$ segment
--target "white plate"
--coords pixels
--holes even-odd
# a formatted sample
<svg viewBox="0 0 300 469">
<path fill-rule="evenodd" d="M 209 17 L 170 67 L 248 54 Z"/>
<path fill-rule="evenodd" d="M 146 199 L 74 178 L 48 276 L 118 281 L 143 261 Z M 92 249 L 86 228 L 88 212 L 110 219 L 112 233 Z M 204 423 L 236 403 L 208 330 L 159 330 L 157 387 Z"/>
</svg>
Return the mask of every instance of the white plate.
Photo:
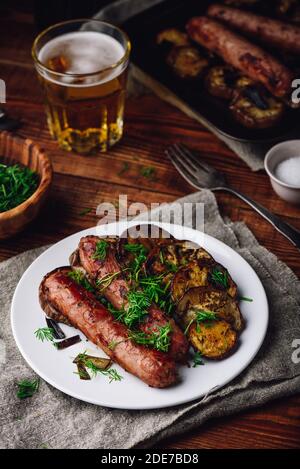
<svg viewBox="0 0 300 469">
<path fill-rule="evenodd" d="M 14 337 L 21 353 L 32 369 L 46 381 L 64 393 L 87 402 L 114 408 L 129 409 L 152 409 L 173 406 L 197 399 L 226 384 L 233 379 L 247 367 L 258 351 L 264 339 L 268 322 L 268 306 L 265 292 L 261 283 L 255 272 L 243 258 L 228 246 L 212 237 L 189 228 L 156 223 L 179 239 L 191 240 L 203 246 L 215 259 L 226 267 L 238 285 L 240 295 L 253 298 L 253 302 L 241 302 L 241 310 L 247 324 L 240 338 L 240 345 L 233 355 L 219 362 L 207 361 L 205 365 L 194 368 L 179 367 L 181 382 L 176 386 L 165 389 L 152 389 L 116 365 L 113 365 L 123 377 L 122 381 L 109 383 L 107 378 L 100 375 L 90 381 L 81 381 L 75 373 L 76 369 L 71 359 L 86 349 L 100 356 L 105 354 L 82 336 L 82 342 L 64 350 L 58 351 L 48 342 L 42 343 L 34 337 L 34 330 L 45 326 L 45 316 L 38 302 L 38 287 L 44 275 L 58 266 L 68 265 L 68 257 L 76 247 L 81 237 L 90 234 L 114 234 L 123 231 L 125 224 L 123 222 L 84 230 L 57 243 L 36 259 L 26 271 L 19 282 L 13 298 L 11 314 L 11 320 Z M 62 326 L 68 337 L 78 332 L 74 328 Z"/>
</svg>

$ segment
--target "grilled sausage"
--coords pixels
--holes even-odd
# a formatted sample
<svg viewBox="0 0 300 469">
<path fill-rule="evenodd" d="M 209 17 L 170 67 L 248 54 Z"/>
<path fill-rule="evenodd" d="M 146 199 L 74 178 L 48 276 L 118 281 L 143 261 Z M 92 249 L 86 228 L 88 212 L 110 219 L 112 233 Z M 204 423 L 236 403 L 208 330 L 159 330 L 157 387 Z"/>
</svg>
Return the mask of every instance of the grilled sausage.
<svg viewBox="0 0 300 469">
<path fill-rule="evenodd" d="M 100 239 L 95 236 L 86 236 L 81 239 L 79 244 L 78 255 L 80 265 L 87 274 L 88 278 L 95 284 L 96 281 L 103 280 L 104 277 L 121 271 L 121 268 L 116 259 L 112 248 L 108 249 L 106 257 L 104 261 L 99 261 L 93 257 L 95 252 L 97 243 Z M 187 361 L 187 357 L 189 346 L 187 339 L 183 333 L 172 318 L 168 317 L 155 305 L 151 305 L 144 321 L 140 323 L 137 327 L 144 332 L 153 332 L 158 328 L 170 324 L 171 328 L 171 339 L 168 353 L 175 361 L 183 363 Z M 127 299 L 127 295 L 129 291 L 129 286 L 126 280 L 120 276 L 112 280 L 108 286 L 103 290 L 103 294 L 116 309 L 126 308 L 128 303 Z"/>
<path fill-rule="evenodd" d="M 87 338 L 98 346 L 114 361 L 127 371 L 136 376 L 150 386 L 158 388 L 168 387 L 177 381 L 176 367 L 175 363 L 167 354 L 139 345 L 128 339 L 128 331 L 126 326 L 116 321 L 113 316 L 100 302 L 96 301 L 92 294 L 73 281 L 68 275 L 70 267 L 57 268 L 45 276 L 40 286 L 39 293 L 40 303 L 43 309 L 48 313 L 49 309 L 57 311 L 66 318 L 69 323 L 83 332 Z M 112 350 L 109 346 L 112 341 L 115 345 Z"/>
<path fill-rule="evenodd" d="M 190 37 L 197 42 L 211 51 L 222 57 L 224 61 L 241 71 L 254 80 L 263 83 L 268 90 L 274 95 L 280 97 L 285 97 L 291 92 L 291 83 L 293 76 L 289 70 L 268 53 L 230 30 L 221 24 L 214 20 L 206 17 L 195 17 L 190 20 L 187 25 L 187 30 Z"/>
<path fill-rule="evenodd" d="M 208 10 L 208 16 L 219 20 L 256 38 L 267 44 L 298 54 L 300 53 L 300 27 L 277 20 L 254 14 L 250 12 L 244 11 L 238 9 L 216 4 L 212 4 Z"/>
</svg>

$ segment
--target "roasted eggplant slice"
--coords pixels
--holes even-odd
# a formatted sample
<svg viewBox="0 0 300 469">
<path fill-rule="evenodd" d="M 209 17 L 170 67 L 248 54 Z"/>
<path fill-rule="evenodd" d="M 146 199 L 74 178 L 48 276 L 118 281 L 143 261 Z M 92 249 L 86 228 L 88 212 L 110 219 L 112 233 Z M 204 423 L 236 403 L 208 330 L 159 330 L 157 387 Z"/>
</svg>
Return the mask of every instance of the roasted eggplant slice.
<svg viewBox="0 0 300 469">
<path fill-rule="evenodd" d="M 190 44 L 187 34 L 175 28 L 170 28 L 168 29 L 163 30 L 157 35 L 156 39 L 156 43 L 159 45 L 165 42 L 172 44 L 176 46 L 186 46 Z"/>
<path fill-rule="evenodd" d="M 230 109 L 234 117 L 239 123 L 248 128 L 261 129 L 272 127 L 280 121 L 284 113 L 284 105 L 282 102 L 271 96 L 267 96 L 262 92 L 251 87 L 245 87 L 235 95 L 230 105 Z"/>
<path fill-rule="evenodd" d="M 244 326 L 244 321 L 237 302 L 228 295 L 226 291 L 217 290 L 211 287 L 195 287 L 189 289 L 182 297 L 177 306 L 177 311 L 178 317 L 182 319 L 186 325 L 186 320 L 190 320 L 191 314 L 195 314 L 196 316 L 197 311 L 209 311 L 214 313 L 218 319 L 222 319 L 228 322 L 236 332 L 240 332 Z"/>
<path fill-rule="evenodd" d="M 238 338 L 237 333 L 233 329 L 228 322 L 221 320 L 217 321 L 213 321 L 208 324 L 202 324 L 199 328 L 194 322 L 190 327 L 187 334 L 191 343 L 195 350 L 199 351 L 204 358 L 219 360 L 223 359 L 232 353 L 236 347 Z"/>
<path fill-rule="evenodd" d="M 146 271 L 151 275 L 158 275 L 164 273 L 171 272 L 175 273 L 182 266 L 187 266 L 188 263 L 194 260 L 202 261 L 206 263 L 208 262 L 215 263 L 214 259 L 204 249 L 189 241 L 171 241 L 173 242 L 157 245 L 149 254 L 146 264 Z"/>
<path fill-rule="evenodd" d="M 180 300 L 185 292 L 191 288 L 199 286 L 205 287 L 210 286 L 225 291 L 233 298 L 237 298 L 237 287 L 226 269 L 222 266 L 214 261 L 212 257 L 208 259 L 202 258 L 190 262 L 185 266 L 179 268 L 172 281 L 171 286 L 171 290 L 172 300 L 176 303 Z"/>
<path fill-rule="evenodd" d="M 208 63 L 207 59 L 201 56 L 197 48 L 190 46 L 177 46 L 172 48 L 168 55 L 166 60 L 168 65 L 169 65 L 175 74 L 181 78 L 188 78 L 192 79 L 198 77 L 204 70 L 207 67 Z"/>
<path fill-rule="evenodd" d="M 202 266 L 196 261 L 192 261 L 185 267 L 181 267 L 175 275 L 172 281 L 171 286 L 171 290 L 172 300 L 176 303 L 181 299 L 186 291 L 193 287 L 200 286 L 207 286 L 209 283 L 208 279 L 210 268 L 206 265 Z"/>
</svg>

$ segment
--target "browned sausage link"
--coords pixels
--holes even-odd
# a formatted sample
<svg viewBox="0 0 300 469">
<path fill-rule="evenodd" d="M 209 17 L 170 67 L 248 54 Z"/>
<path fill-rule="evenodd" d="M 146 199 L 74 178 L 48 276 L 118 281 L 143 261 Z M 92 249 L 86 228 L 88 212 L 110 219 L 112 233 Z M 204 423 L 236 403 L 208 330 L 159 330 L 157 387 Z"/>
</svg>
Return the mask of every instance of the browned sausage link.
<svg viewBox="0 0 300 469">
<path fill-rule="evenodd" d="M 94 255 L 99 238 L 95 236 L 88 236 L 81 239 L 79 245 L 79 257 L 81 265 L 93 282 L 100 280 L 113 273 L 120 272 L 121 268 L 116 259 L 112 249 L 108 250 L 105 261 L 95 260 Z M 158 328 L 166 325 L 170 322 L 171 330 L 171 340 L 168 352 L 173 359 L 178 362 L 186 362 L 189 346 L 187 339 L 181 330 L 177 325 L 173 319 L 167 316 L 156 306 L 152 305 L 149 309 L 148 314 L 144 322 L 138 325 L 139 329 L 146 333 L 150 333 Z M 127 303 L 127 295 L 129 291 L 129 287 L 127 281 L 120 277 L 116 277 L 103 292 L 105 296 L 112 304 L 117 309 L 126 308 Z"/>
<path fill-rule="evenodd" d="M 187 25 L 187 30 L 190 37 L 204 47 L 222 57 L 224 61 L 241 71 L 254 80 L 263 83 L 272 94 L 279 97 L 284 97 L 288 95 L 291 90 L 291 83 L 293 76 L 289 70 L 268 53 L 230 30 L 221 24 L 214 20 L 206 17 L 197 17 L 191 19 Z"/>
<path fill-rule="evenodd" d="M 208 10 L 208 16 L 224 22 L 229 25 L 240 30 L 241 32 L 245 32 L 267 44 L 275 46 L 293 53 L 300 53 L 300 27 L 277 20 L 254 14 L 250 12 L 244 11 L 238 9 L 216 4 L 212 4 Z"/>
<path fill-rule="evenodd" d="M 94 343 L 98 346 L 117 363 L 126 370 L 139 378 L 152 387 L 163 388 L 172 385 L 177 381 L 176 366 L 174 361 L 166 354 L 137 344 L 128 339 L 128 330 L 124 325 L 116 321 L 112 315 L 100 302 L 96 301 L 92 294 L 76 283 L 66 275 L 71 268 L 58 268 L 45 276 L 40 286 L 40 303 L 43 308 L 48 304 L 67 318 L 68 322 L 80 330 Z M 114 343 L 114 348 L 109 347 L 110 343 Z"/>
</svg>

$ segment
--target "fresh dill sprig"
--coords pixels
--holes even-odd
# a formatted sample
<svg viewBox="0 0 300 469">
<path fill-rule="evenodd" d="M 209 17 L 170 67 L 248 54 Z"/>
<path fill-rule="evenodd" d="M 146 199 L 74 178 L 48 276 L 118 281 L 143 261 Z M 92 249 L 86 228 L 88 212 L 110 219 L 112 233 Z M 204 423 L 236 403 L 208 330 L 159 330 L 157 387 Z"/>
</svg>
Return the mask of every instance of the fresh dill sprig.
<svg viewBox="0 0 300 469">
<path fill-rule="evenodd" d="M 134 243 L 126 243 L 128 244 L 124 244 L 124 249 L 129 252 L 136 253 L 140 253 L 141 250 L 145 250 L 145 248 L 142 244 Z"/>
<path fill-rule="evenodd" d="M 37 339 L 43 342 L 45 341 L 49 341 L 53 343 L 54 343 L 54 330 L 51 328 L 47 327 L 43 327 L 36 330 L 34 333 Z"/>
<path fill-rule="evenodd" d="M 122 271 L 118 271 L 113 273 L 105 275 L 103 278 L 99 279 L 96 280 L 96 284 L 100 291 L 101 292 L 107 288 L 112 282 L 121 272 Z M 100 287 L 102 288 L 99 288 Z"/>
<path fill-rule="evenodd" d="M 133 290 L 128 292 L 127 297 L 128 302 L 126 307 L 119 310 L 115 309 L 111 304 L 108 304 L 108 310 L 112 313 L 116 320 L 120 321 L 130 328 L 134 325 L 142 320 L 148 313 L 148 309 L 151 304 L 151 300 L 147 297 L 143 291 L 135 291 Z"/>
<path fill-rule="evenodd" d="M 138 281 L 138 278 L 140 274 L 142 265 L 146 261 L 147 257 L 147 251 L 145 247 L 141 244 L 135 244 L 131 243 L 133 244 L 126 244 L 124 245 L 124 249 L 129 252 L 136 254 L 135 258 L 134 259 L 131 263 L 129 267 L 130 273 L 132 278 L 136 281 Z"/>
<path fill-rule="evenodd" d="M 105 260 L 105 259 L 107 255 L 107 250 L 109 246 L 109 244 L 106 240 L 102 239 L 96 243 L 96 248 L 94 253 L 92 257 L 93 259 L 102 261 Z"/>
<path fill-rule="evenodd" d="M 78 284 L 80 285 L 90 292 L 95 293 L 95 289 L 87 279 L 83 272 L 82 271 L 78 269 L 74 269 L 74 270 L 69 271 L 67 275 Z"/>
<path fill-rule="evenodd" d="M 158 307 L 170 315 L 174 308 L 174 304 L 171 300 L 171 297 L 169 289 L 170 282 L 163 284 L 164 274 L 161 274 L 157 276 L 150 276 L 142 278 L 138 281 L 140 286 L 151 301 L 157 304 Z"/>
<path fill-rule="evenodd" d="M 151 304 L 151 300 L 147 297 L 143 291 L 129 291 L 127 295 L 128 302 L 128 306 L 124 312 L 123 318 L 123 322 L 129 327 L 131 327 L 138 322 L 140 322 L 148 313 L 148 309 Z"/>
<path fill-rule="evenodd" d="M 148 333 L 137 331 L 129 331 L 129 338 L 135 342 L 146 346 L 151 347 L 163 352 L 167 352 L 169 348 L 171 339 L 170 334 L 172 330 L 170 323 L 169 323 L 164 326 L 159 327 L 154 332 Z"/>
<path fill-rule="evenodd" d="M 224 271 L 222 271 L 216 268 L 214 268 L 211 274 L 211 278 L 213 282 L 221 286 L 226 289 L 228 288 L 229 284 L 228 274 L 226 270 Z"/>
<path fill-rule="evenodd" d="M 96 365 L 89 357 L 85 352 L 78 356 L 79 362 L 83 364 L 85 368 L 87 368 L 90 372 L 93 378 L 94 377 L 98 375 L 99 373 L 109 378 L 109 384 L 113 381 L 120 381 L 124 378 L 117 372 L 117 370 L 112 368 L 102 369 L 97 366 Z"/>
<path fill-rule="evenodd" d="M 201 353 L 198 351 L 197 350 L 194 354 L 193 359 L 193 366 L 192 364 L 193 368 L 194 368 L 200 365 L 204 365 L 204 362 L 203 362 Z"/>
<path fill-rule="evenodd" d="M 165 294 L 165 288 L 166 287 L 162 286 L 162 282 L 164 275 L 162 274 L 158 276 L 150 276 L 143 278 L 139 279 L 139 284 L 151 301 L 156 303 L 158 304 L 160 297 Z"/>
<path fill-rule="evenodd" d="M 28 397 L 32 397 L 34 393 L 38 391 L 40 382 L 39 378 L 33 380 L 29 380 L 25 379 L 17 383 L 18 388 L 17 393 L 17 397 L 21 399 L 27 398 Z"/>
<path fill-rule="evenodd" d="M 206 310 L 197 310 L 196 313 L 195 317 L 190 320 L 184 332 L 184 334 L 186 334 L 193 323 L 196 323 L 197 331 L 198 333 L 200 330 L 200 324 L 203 323 L 211 321 L 216 319 L 217 317 L 216 313 Z"/>
</svg>

